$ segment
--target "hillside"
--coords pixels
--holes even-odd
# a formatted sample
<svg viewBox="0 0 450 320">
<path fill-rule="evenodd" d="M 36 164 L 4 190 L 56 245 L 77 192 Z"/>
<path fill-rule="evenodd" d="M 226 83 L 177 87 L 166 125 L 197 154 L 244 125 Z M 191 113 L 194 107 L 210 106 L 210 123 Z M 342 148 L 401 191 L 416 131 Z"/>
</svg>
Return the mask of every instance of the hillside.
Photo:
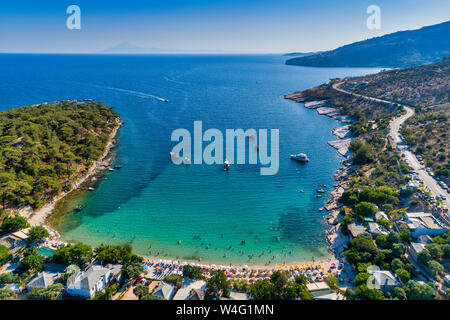
<svg viewBox="0 0 450 320">
<path fill-rule="evenodd" d="M 420 29 L 407 31 L 401 31 L 346 45 L 333 50 L 310 56 L 298 57 L 286 60 L 287 65 L 309 66 L 316 67 L 406 67 L 415 66 L 427 63 L 431 63 L 450 55 L 450 21 L 439 24 L 425 27 Z"/>
<path fill-rule="evenodd" d="M 27 106 L 0 112 L 0 193 L 2 209 L 12 206 L 30 205 L 37 208 L 43 205 L 46 201 L 63 191 L 69 189 L 72 181 L 77 178 L 96 160 L 102 155 L 113 129 L 118 126 L 118 114 L 100 102 L 83 103 L 64 101 L 56 103 L 46 103 L 36 106 Z"/>
</svg>

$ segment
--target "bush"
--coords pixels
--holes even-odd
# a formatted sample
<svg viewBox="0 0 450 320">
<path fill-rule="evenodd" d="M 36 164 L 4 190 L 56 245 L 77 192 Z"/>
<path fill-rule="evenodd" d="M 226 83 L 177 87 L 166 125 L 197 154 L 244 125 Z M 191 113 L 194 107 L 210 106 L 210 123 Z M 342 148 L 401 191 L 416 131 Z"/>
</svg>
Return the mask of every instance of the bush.
<svg viewBox="0 0 450 320">
<path fill-rule="evenodd" d="M 378 209 L 376 205 L 372 203 L 362 201 L 364 202 L 361 202 L 355 206 L 356 212 L 361 216 L 365 217 L 373 215 L 378 211 Z"/>
<path fill-rule="evenodd" d="M 24 217 L 20 216 L 16 216 L 12 217 L 8 217 L 4 219 L 1 227 L 3 231 L 8 232 L 13 232 L 29 227 L 29 225 L 27 221 Z"/>
<path fill-rule="evenodd" d="M 399 268 L 395 270 L 395 273 L 403 283 L 405 283 L 410 280 L 410 274 L 407 270 L 400 268 Z"/>
<path fill-rule="evenodd" d="M 435 277 L 443 273 L 444 271 L 444 267 L 438 262 L 434 260 L 432 260 L 428 262 L 428 267 L 430 271 L 431 275 Z"/>
<path fill-rule="evenodd" d="M 46 238 L 50 235 L 46 228 L 45 228 L 41 226 L 35 226 L 30 229 L 29 234 L 28 242 L 31 243 L 42 240 Z"/>
</svg>

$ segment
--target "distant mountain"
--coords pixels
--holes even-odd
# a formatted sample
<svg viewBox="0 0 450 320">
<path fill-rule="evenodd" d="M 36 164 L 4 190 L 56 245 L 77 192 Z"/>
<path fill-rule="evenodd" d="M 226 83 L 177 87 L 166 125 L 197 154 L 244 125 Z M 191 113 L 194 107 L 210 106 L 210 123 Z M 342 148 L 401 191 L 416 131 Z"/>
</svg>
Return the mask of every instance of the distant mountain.
<svg viewBox="0 0 450 320">
<path fill-rule="evenodd" d="M 425 27 L 420 29 L 407 31 L 401 31 L 381 36 L 343 46 L 336 49 L 309 56 L 291 58 L 286 61 L 286 65 L 291 65 L 321 67 L 405 67 L 414 66 L 437 61 L 446 56 L 450 56 L 450 21 L 439 24 Z"/>
<path fill-rule="evenodd" d="M 105 49 L 99 52 L 105 54 L 152 54 L 175 53 L 225 53 L 225 51 L 213 50 L 187 50 L 167 48 L 147 48 L 138 46 L 128 42 L 123 42 L 119 44 L 110 48 Z"/>
</svg>

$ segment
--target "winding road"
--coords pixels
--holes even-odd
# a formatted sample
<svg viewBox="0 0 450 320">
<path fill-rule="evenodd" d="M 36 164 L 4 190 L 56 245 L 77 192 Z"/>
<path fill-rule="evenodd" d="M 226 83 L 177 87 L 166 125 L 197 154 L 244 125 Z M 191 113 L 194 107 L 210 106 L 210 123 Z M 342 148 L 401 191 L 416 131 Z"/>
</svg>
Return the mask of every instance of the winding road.
<svg viewBox="0 0 450 320">
<path fill-rule="evenodd" d="M 405 160 L 408 160 L 408 165 L 417 173 L 418 177 L 422 180 L 425 187 L 434 197 L 442 195 L 447 195 L 447 192 L 438 184 L 437 180 L 432 177 L 420 163 L 415 154 L 409 150 L 407 145 L 401 138 L 399 130 L 402 124 L 409 118 L 414 115 L 414 109 L 402 104 L 389 101 L 377 98 L 366 96 L 348 91 L 340 88 L 340 87 L 343 82 L 338 82 L 332 85 L 333 89 L 343 93 L 378 102 L 394 105 L 401 105 L 406 111 L 406 113 L 390 121 L 390 136 L 404 155 Z M 442 202 L 445 208 L 450 208 L 450 199 L 448 198 Z"/>
</svg>

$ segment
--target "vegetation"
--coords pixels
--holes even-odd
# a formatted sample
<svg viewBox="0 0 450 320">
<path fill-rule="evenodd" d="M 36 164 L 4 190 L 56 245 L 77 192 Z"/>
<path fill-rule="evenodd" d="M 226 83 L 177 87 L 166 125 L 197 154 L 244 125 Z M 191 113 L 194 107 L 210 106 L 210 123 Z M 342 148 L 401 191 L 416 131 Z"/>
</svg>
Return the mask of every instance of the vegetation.
<svg viewBox="0 0 450 320">
<path fill-rule="evenodd" d="M 27 221 L 24 217 L 18 215 L 16 216 L 8 217 L 4 218 L 4 219 L 1 226 L 2 231 L 7 233 L 16 231 L 29 227 L 29 225 Z"/>
<path fill-rule="evenodd" d="M 0 265 L 7 261 L 8 258 L 10 257 L 9 250 L 6 246 L 2 245 L 0 245 Z"/>
<path fill-rule="evenodd" d="M 183 277 L 191 279 L 203 279 L 205 278 L 202 268 L 190 265 L 187 265 L 183 266 Z"/>
<path fill-rule="evenodd" d="M 91 246 L 80 242 L 75 244 L 68 244 L 64 246 L 59 247 L 56 251 L 52 258 L 54 262 L 58 263 L 62 263 L 75 264 L 81 268 L 84 268 L 93 257 L 93 251 Z"/>
<path fill-rule="evenodd" d="M 37 253 L 37 249 L 33 247 L 28 249 L 24 252 L 24 259 L 22 259 L 22 267 L 26 270 L 39 271 L 41 270 L 43 265 L 44 257 Z"/>
<path fill-rule="evenodd" d="M 227 278 L 226 274 L 221 270 L 215 270 L 212 274 L 210 278 L 207 279 L 206 284 L 207 282 L 207 286 L 206 288 L 209 295 L 217 296 L 221 296 L 228 297 L 230 293 L 231 287 L 231 285 Z"/>
<path fill-rule="evenodd" d="M 183 282 L 183 278 L 181 275 L 175 274 L 171 274 L 167 276 L 164 279 L 165 282 L 170 283 L 174 285 L 178 288 L 181 288 Z"/>
<path fill-rule="evenodd" d="M 36 227 L 32 227 L 29 231 L 29 238 L 27 239 L 29 243 L 33 243 L 37 241 L 40 241 L 46 238 L 50 235 L 46 228 L 45 228 L 41 226 L 34 226 Z"/>
<path fill-rule="evenodd" d="M 116 120 L 119 116 L 110 108 L 105 106 L 101 103 L 81 103 L 64 101 L 59 103 L 42 104 L 38 106 L 27 106 L 0 112 L 0 197 L 3 208 L 10 206 L 30 205 L 36 208 L 41 207 L 49 199 L 57 195 L 63 190 L 69 190 L 72 180 L 76 178 L 91 165 L 93 161 L 98 159 L 103 152 L 113 128 L 117 125 Z"/>
<path fill-rule="evenodd" d="M 125 264 L 133 262 L 142 262 L 142 257 L 132 254 L 132 246 L 128 244 L 120 245 L 102 245 L 94 249 L 97 260 L 102 263 L 120 263 Z"/>
<path fill-rule="evenodd" d="M 57 283 L 49 286 L 46 288 L 38 288 L 32 289 L 32 290 L 29 295 L 34 299 L 39 300 L 52 300 L 56 298 L 60 293 L 63 287 L 61 283 Z"/>
<path fill-rule="evenodd" d="M 15 300 L 17 298 L 17 294 L 11 289 L 0 289 L 0 300 Z"/>
</svg>

